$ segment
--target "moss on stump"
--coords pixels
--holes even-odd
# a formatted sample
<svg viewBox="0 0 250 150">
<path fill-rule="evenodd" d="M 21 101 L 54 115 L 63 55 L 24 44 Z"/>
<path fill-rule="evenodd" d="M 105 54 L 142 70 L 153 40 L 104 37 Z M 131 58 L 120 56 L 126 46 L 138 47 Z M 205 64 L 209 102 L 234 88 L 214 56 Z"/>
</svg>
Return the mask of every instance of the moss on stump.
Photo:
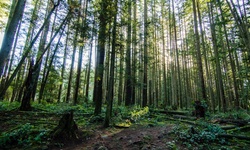
<svg viewBox="0 0 250 150">
<path fill-rule="evenodd" d="M 73 111 L 71 111 L 66 113 L 65 113 L 60 120 L 58 126 L 52 131 L 51 135 L 53 140 L 59 141 L 72 140 L 79 138 L 77 136 L 78 127 L 73 119 Z"/>
</svg>

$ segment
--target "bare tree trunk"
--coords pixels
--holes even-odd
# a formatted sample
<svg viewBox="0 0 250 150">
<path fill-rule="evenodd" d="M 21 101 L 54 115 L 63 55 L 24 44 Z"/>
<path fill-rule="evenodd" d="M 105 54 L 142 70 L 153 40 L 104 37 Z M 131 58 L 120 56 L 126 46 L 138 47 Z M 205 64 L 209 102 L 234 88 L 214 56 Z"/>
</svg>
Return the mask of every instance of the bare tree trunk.
<svg viewBox="0 0 250 150">
<path fill-rule="evenodd" d="M 147 12 L 148 14 L 147 10 L 148 12 L 147 5 L 147 0 L 144 0 L 144 67 L 143 72 L 144 70 L 143 81 L 143 96 L 142 107 L 148 106 L 147 105 L 147 96 L 148 92 L 147 88 L 148 86 L 147 81 L 148 79 L 147 80 L 148 74 L 147 76 L 148 70 L 148 52 L 147 48 L 148 44 L 147 43 L 148 29 Z"/>
<path fill-rule="evenodd" d="M 131 0 L 129 0 L 128 3 L 128 17 L 127 26 L 128 24 L 127 31 L 127 39 L 126 56 L 126 64 L 125 81 L 126 92 L 125 95 L 125 105 L 128 106 L 132 104 L 132 98 L 131 100 L 132 96 L 131 93 L 132 93 L 131 89 L 132 87 L 131 82 L 132 84 L 131 80 L 132 76 L 131 75 L 131 19 L 132 11 L 131 2 L 132 4 Z"/>
<path fill-rule="evenodd" d="M 94 33 L 93 34 L 94 30 L 93 32 L 95 24 L 96 23 L 93 23 L 92 32 L 91 40 L 91 44 L 89 54 L 89 59 L 87 73 L 86 85 L 85 96 L 85 102 L 88 103 L 89 95 L 89 90 L 90 76 L 91 70 L 92 56 L 93 43 Z"/>
<path fill-rule="evenodd" d="M 200 82 L 199 80 L 199 85 L 201 89 L 200 96 L 199 98 L 201 98 L 206 101 L 207 98 L 206 93 L 204 78 L 203 73 L 202 61 L 200 47 L 200 42 L 198 29 L 198 25 L 196 9 L 196 4 L 195 0 L 192 0 L 193 4 L 194 21 L 195 35 L 195 44 L 197 52 L 197 58 L 198 70 L 199 78 Z"/>
<path fill-rule="evenodd" d="M 117 0 L 115 0 L 115 2 L 114 6 L 116 10 L 116 14 L 114 16 L 113 26 L 112 37 L 112 43 L 111 60 L 110 69 L 108 90 L 107 102 L 107 106 L 105 118 L 104 123 L 104 127 L 108 127 L 112 116 L 113 97 L 114 95 L 114 76 L 115 62 L 115 58 L 116 40 L 116 35 L 117 17 Z"/>
<path fill-rule="evenodd" d="M 222 79 L 221 67 L 220 66 L 219 53 L 217 45 L 217 40 L 215 30 L 215 25 L 213 19 L 214 21 L 213 14 L 213 4 L 211 4 L 209 8 L 210 8 L 209 12 L 210 24 L 212 35 L 212 39 L 214 51 L 216 67 L 216 74 L 218 82 L 218 86 L 220 98 L 221 101 L 223 106 L 223 110 L 225 113 L 227 109 L 226 108 L 226 103 L 224 91 L 224 87 Z"/>
<path fill-rule="evenodd" d="M 101 9 L 101 10 L 99 18 L 100 22 L 100 29 L 98 37 L 98 43 L 97 58 L 97 62 L 95 72 L 96 72 L 95 77 L 93 100 L 95 103 L 95 115 L 97 115 L 101 113 L 102 101 L 103 92 L 102 91 L 103 80 L 104 64 L 105 52 L 106 34 L 107 22 L 108 24 L 106 17 L 108 17 L 107 11 L 110 1 L 106 1 L 102 0 L 100 3 L 102 8 Z"/>
<path fill-rule="evenodd" d="M 0 53 L 0 76 L 2 75 L 4 67 L 11 51 L 14 40 L 15 35 L 17 31 L 18 25 L 23 15 L 24 10 L 26 2 L 26 0 L 18 0 L 13 13 L 13 16 L 10 15 L 10 20 L 7 27 L 6 26 L 6 31 L 4 36 L 3 39 L 2 45 Z M 14 0 L 12 5 L 15 5 L 15 4 Z"/>
</svg>

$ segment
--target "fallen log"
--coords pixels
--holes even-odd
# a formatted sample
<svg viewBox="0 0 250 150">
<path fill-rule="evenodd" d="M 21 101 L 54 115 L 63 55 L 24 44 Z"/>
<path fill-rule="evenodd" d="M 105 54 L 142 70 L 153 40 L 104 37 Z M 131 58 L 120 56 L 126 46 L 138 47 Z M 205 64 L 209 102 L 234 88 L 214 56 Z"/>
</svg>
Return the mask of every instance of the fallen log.
<svg viewBox="0 0 250 150">
<path fill-rule="evenodd" d="M 189 115 L 189 112 L 187 111 L 175 111 L 161 110 L 152 110 L 152 112 L 165 114 L 170 115 L 181 115 L 185 116 Z"/>
<path fill-rule="evenodd" d="M 235 138 L 242 140 L 250 140 L 250 137 L 241 135 L 237 135 L 227 134 L 218 134 L 218 138 L 219 137 L 230 139 Z"/>
<path fill-rule="evenodd" d="M 183 120 L 177 119 L 170 117 L 166 117 L 167 119 L 180 122 L 186 123 L 192 125 L 196 125 L 194 126 L 201 125 L 193 121 Z"/>
<path fill-rule="evenodd" d="M 234 132 L 241 131 L 242 132 L 246 131 L 250 131 L 250 125 L 248 125 L 241 127 L 237 127 L 236 125 L 236 127 L 229 130 L 227 131 L 230 132 Z"/>
<path fill-rule="evenodd" d="M 173 115 L 173 118 L 182 119 L 196 120 L 196 117 L 189 116 L 177 115 Z"/>
<path fill-rule="evenodd" d="M 241 120 L 227 119 L 217 119 L 219 120 L 215 120 L 214 123 L 218 123 L 223 124 L 221 123 L 233 124 L 239 126 L 243 126 L 247 125 L 249 121 L 245 120 Z"/>
<path fill-rule="evenodd" d="M 228 125 L 224 126 L 220 126 L 221 128 L 221 129 L 225 130 L 229 130 L 233 129 L 238 128 L 238 126 L 232 125 Z"/>
</svg>

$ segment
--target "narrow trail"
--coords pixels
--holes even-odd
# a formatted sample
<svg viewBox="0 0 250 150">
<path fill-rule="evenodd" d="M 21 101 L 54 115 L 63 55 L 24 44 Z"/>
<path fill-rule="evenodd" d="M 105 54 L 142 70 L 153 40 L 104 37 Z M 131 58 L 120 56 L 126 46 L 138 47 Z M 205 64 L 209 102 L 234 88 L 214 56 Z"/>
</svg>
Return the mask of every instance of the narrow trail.
<svg viewBox="0 0 250 150">
<path fill-rule="evenodd" d="M 167 143 L 173 141 L 173 139 L 169 134 L 172 129 L 172 125 L 166 125 L 168 126 L 156 127 L 141 127 L 122 129 L 109 129 L 96 131 L 96 134 L 92 137 L 82 143 L 81 143 L 77 145 L 71 145 L 63 149 L 64 150 L 154 150 L 166 150 L 167 148 Z M 178 145 L 179 149 L 186 149 L 184 148 Z"/>
</svg>

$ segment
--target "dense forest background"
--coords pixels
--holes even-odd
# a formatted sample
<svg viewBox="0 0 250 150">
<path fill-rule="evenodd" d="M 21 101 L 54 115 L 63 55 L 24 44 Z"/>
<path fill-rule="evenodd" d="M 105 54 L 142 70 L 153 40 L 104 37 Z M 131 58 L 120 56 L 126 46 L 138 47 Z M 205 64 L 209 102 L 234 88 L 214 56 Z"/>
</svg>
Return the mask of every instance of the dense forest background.
<svg viewBox="0 0 250 150">
<path fill-rule="evenodd" d="M 37 0 L 0 0 L 0 28 L 3 36 L 0 54 L 0 97 L 2 101 L 15 102 L 20 102 L 20 110 L 32 110 L 31 103 L 68 103 L 74 105 L 87 105 L 91 104 L 95 107 L 94 114 L 100 114 L 105 105 L 106 115 L 106 124 L 108 125 L 113 106 L 135 106 L 143 107 L 147 106 L 168 109 L 187 109 L 193 107 L 194 101 L 200 101 L 211 112 L 221 111 L 225 112 L 235 109 L 249 110 L 250 84 L 250 34 L 249 30 L 250 12 L 250 4 L 248 0 L 142 0 L 97 0 L 93 1 L 83 0 L 49 0 L 45 1 Z"/>
<path fill-rule="evenodd" d="M 181 149 L 226 149 L 249 149 L 250 141 L 250 42 L 250 0 L 245 0 L 0 0 L 0 149 L 71 149 L 125 150 L 168 149 L 172 150 Z"/>
</svg>

